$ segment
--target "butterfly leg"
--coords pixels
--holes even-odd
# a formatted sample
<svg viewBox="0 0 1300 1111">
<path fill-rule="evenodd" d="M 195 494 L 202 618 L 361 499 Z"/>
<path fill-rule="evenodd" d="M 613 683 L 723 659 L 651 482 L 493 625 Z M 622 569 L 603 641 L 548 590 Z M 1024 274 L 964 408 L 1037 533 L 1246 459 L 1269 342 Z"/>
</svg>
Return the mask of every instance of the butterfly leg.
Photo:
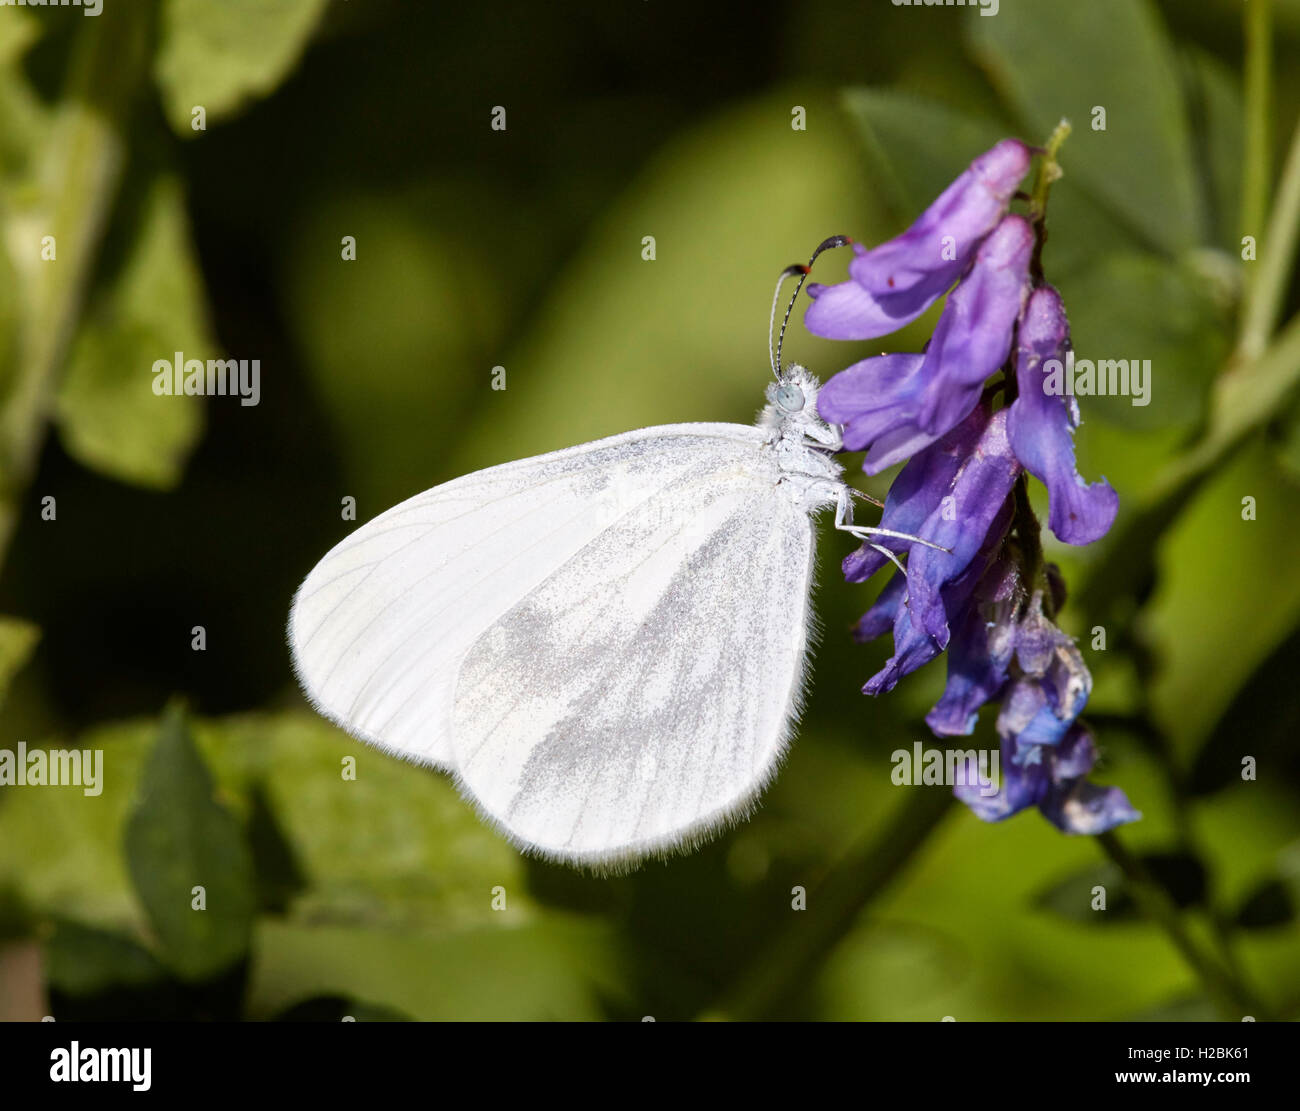
<svg viewBox="0 0 1300 1111">
<path fill-rule="evenodd" d="M 917 536 L 892 530 L 869 526 L 860 526 L 852 523 L 852 508 L 849 488 L 842 485 L 838 491 L 835 523 L 835 527 L 866 543 L 875 550 L 889 555 L 892 561 L 901 567 L 893 554 L 871 540 L 871 536 L 881 536 L 904 540 L 945 552 L 950 550 Z"/>
<path fill-rule="evenodd" d="M 847 487 L 842 487 L 838 494 L 835 527 L 840 530 L 848 532 L 866 543 L 871 549 L 884 556 L 897 567 L 900 572 L 906 576 L 906 569 L 895 553 L 882 545 L 870 541 L 859 535 L 852 522 L 851 490 Z"/>
</svg>

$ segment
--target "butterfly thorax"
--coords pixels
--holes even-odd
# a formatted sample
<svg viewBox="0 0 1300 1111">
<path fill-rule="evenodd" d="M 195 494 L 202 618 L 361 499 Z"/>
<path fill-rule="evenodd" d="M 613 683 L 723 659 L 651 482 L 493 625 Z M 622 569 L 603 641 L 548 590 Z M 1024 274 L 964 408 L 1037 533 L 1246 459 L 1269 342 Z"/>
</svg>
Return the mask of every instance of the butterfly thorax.
<svg viewBox="0 0 1300 1111">
<path fill-rule="evenodd" d="M 783 481 L 788 481 L 804 500 L 819 504 L 825 503 L 828 488 L 837 488 L 841 482 L 842 468 L 833 456 L 843 445 L 839 429 L 827 423 L 817 411 L 817 397 L 820 385 L 816 377 L 800 365 L 783 368 L 781 379 L 768 385 L 766 392 L 768 403 L 760 415 L 757 425 L 769 435 L 765 447 L 774 452 Z"/>
</svg>

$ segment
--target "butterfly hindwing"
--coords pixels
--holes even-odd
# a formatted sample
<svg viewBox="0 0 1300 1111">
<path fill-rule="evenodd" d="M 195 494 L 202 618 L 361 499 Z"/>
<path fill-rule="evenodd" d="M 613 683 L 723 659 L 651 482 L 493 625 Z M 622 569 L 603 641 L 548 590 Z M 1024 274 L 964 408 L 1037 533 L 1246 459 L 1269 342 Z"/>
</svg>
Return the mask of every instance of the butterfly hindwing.
<svg viewBox="0 0 1300 1111">
<path fill-rule="evenodd" d="M 682 842 L 744 811 L 778 765 L 803 683 L 814 534 L 808 514 L 774 483 L 775 474 L 717 459 L 669 485 L 611 525 L 484 632 L 465 659 L 455 691 L 453 758 L 463 788 L 494 823 L 520 844 L 559 859 L 595 863 L 646 854 Z"/>
</svg>

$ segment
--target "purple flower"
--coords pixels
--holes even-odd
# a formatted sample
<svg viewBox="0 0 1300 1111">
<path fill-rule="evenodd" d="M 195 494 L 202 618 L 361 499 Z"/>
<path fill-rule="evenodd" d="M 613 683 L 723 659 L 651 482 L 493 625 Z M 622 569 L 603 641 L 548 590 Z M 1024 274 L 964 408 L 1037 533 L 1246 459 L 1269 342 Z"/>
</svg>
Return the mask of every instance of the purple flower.
<svg viewBox="0 0 1300 1111">
<path fill-rule="evenodd" d="M 1077 725 L 1070 729 L 1056 748 L 1048 751 L 1038 750 L 1038 759 L 1016 762 L 1011 742 L 1003 739 L 1001 762 L 1002 781 L 999 791 L 991 797 L 982 795 L 978 784 L 955 786 L 954 793 L 982 820 L 993 822 L 1005 819 L 1031 806 L 1037 806 L 1044 815 L 1063 832 L 1075 834 L 1097 834 L 1141 818 L 1120 788 L 1104 788 L 1087 782 L 1084 777 L 1091 771 L 1096 759 L 1095 744 L 1086 729 Z"/>
<path fill-rule="evenodd" d="M 805 315 L 805 326 L 815 334 L 838 339 L 866 339 L 892 333 L 918 317 L 953 285 L 970 263 L 978 244 L 995 228 L 1030 163 L 1030 151 L 1020 140 L 1006 139 L 975 159 L 905 233 L 868 251 L 855 243 L 857 256 L 849 266 L 850 280 L 833 286 L 811 285 L 808 292 L 815 299 Z"/>
<path fill-rule="evenodd" d="M 1049 392 L 1049 373 L 1043 364 L 1056 359 L 1058 367 L 1063 363 L 1069 343 L 1068 321 L 1058 292 L 1050 286 L 1042 286 L 1030 296 L 1019 325 L 1017 380 L 1018 396 L 1010 408 L 1008 434 L 1013 448 L 1022 465 L 1049 488 L 1049 528 L 1065 543 L 1080 545 L 1096 541 L 1110 529 L 1118 510 L 1118 495 L 1104 478 L 1089 486 L 1077 473 L 1072 433 L 1079 423 L 1078 402 L 1070 395 Z"/>
<path fill-rule="evenodd" d="M 987 408 L 979 405 L 955 430 L 911 460 L 898 477 L 888 497 L 881 527 L 910 532 L 946 550 L 911 543 L 906 578 L 896 575 L 857 626 L 858 639 L 873 639 L 892 626 L 894 633 L 894 656 L 863 690 L 874 695 L 891 689 L 899 679 L 937 656 L 949 642 L 948 613 L 959 614 L 1000 545 L 1010 517 L 1007 495 L 1019 472 L 1005 435 L 1005 413 L 990 414 Z M 844 571 L 849 581 L 864 581 L 888 560 L 866 545 L 845 560 Z M 888 541 L 895 550 L 908 544 L 904 541 Z"/>
<path fill-rule="evenodd" d="M 822 388 L 818 396 L 818 410 L 823 419 L 843 426 L 843 441 L 846 449 L 856 451 L 872 447 L 862 467 L 869 474 L 874 474 L 923 449 L 939 438 L 918 427 L 916 418 L 923 389 L 922 371 L 927 358 L 922 354 L 899 353 L 868 358 L 833 376 Z"/>
<path fill-rule="evenodd" d="M 1085 835 L 1100 834 L 1124 824 L 1140 820 L 1143 815 L 1133 807 L 1123 790 L 1118 787 L 1101 787 L 1081 779 L 1055 784 L 1038 805 L 1044 816 L 1065 833 Z"/>
<path fill-rule="evenodd" d="M 941 595 L 942 589 L 963 574 L 980 551 L 987 552 L 994 522 L 999 518 L 1020 471 L 1005 434 L 1006 414 L 1002 411 L 992 414 L 952 484 L 952 491 L 926 521 L 917 535 L 948 551 L 913 544 L 907 567 L 909 602 L 913 618 L 944 649 L 949 641 L 949 614 Z"/>
<path fill-rule="evenodd" d="M 865 694 L 876 695 L 890 691 L 901 678 L 937 657 L 945 647 L 937 637 L 928 632 L 917 615 L 910 598 L 911 580 L 910 559 L 908 576 L 896 574 L 882 593 L 876 604 L 859 623 L 858 639 L 870 639 L 893 626 L 894 653 L 883 669 L 872 677 L 863 688 Z M 1011 517 L 1011 505 L 1004 502 L 974 557 L 961 573 L 939 588 L 939 606 L 947 613 L 959 615 L 964 613 L 972 593 L 1000 548 Z"/>
<path fill-rule="evenodd" d="M 951 494 L 954 481 L 963 464 L 972 454 L 989 418 L 988 411 L 973 409 L 962 422 L 929 447 L 912 457 L 902 469 L 887 494 L 880 527 L 917 536 L 930 517 L 943 508 L 943 499 Z M 842 568 L 846 581 L 863 582 L 888 562 L 886 557 L 868 543 L 844 559 Z M 907 541 L 879 537 L 875 543 L 900 552 L 908 547 Z"/>
<path fill-rule="evenodd" d="M 1006 216 L 981 245 L 970 272 L 949 297 L 925 354 L 894 354 L 868 358 L 832 377 L 819 394 L 818 405 L 824 419 L 844 426 L 844 445 L 852 451 L 871 447 L 862 467 L 871 475 L 923 450 L 959 424 L 977 406 L 985 380 L 1002 366 L 1009 355 L 1013 330 L 1028 293 L 1028 269 L 1034 241 L 1031 226 L 1020 216 Z"/>
<path fill-rule="evenodd" d="M 1016 624 L 1011 620 L 1020 602 L 1021 589 L 1018 568 L 1006 558 L 998 558 L 990 567 L 976 588 L 948 647 L 948 679 L 943 695 L 927 716 L 926 722 L 936 736 L 968 735 L 973 733 L 981 706 L 999 696 L 1007 682 L 1016 645 Z"/>
<path fill-rule="evenodd" d="M 903 555 L 907 566 L 892 576 L 854 631 L 863 642 L 893 631 L 893 655 L 862 689 L 878 696 L 947 649 L 948 675 L 944 693 L 925 719 L 937 737 L 971 734 L 985 705 L 995 704 L 1004 778 L 995 797 L 976 784 L 955 791 L 982 819 L 995 822 L 1034 805 L 1065 833 L 1097 833 L 1140 817 L 1119 788 L 1100 788 L 1085 780 L 1097 758 L 1092 738 L 1078 720 L 1091 695 L 1092 679 L 1076 644 L 1050 618 L 1066 601 L 1059 570 L 1037 557 L 1039 524 L 1014 490 L 1026 470 L 1048 485 L 1051 529 L 1066 543 L 1089 543 L 1105 533 L 1116 516 L 1117 496 L 1104 479 L 1089 486 L 1076 473 L 1073 434 L 1080 418 L 1073 399 L 1049 388 L 1049 362 L 1069 350 L 1068 326 L 1058 293 L 1030 274 L 1036 227 L 1006 209 L 1030 158 L 1024 144 L 1008 139 L 976 160 L 904 234 L 870 251 L 857 246 L 847 283 L 809 289 L 815 299 L 804 320 L 811 331 L 833 338 L 868 338 L 885 334 L 916 318 L 951 288 L 936 329 L 922 354 L 898 353 L 864 359 L 831 378 L 817 398 L 822 417 L 841 426 L 844 447 L 867 452 L 863 467 L 869 475 L 906 460 L 886 498 L 880 527 L 911 538 L 877 537 L 843 560 L 845 579 L 860 583 Z M 1011 404 L 997 410 L 997 389 L 988 389 L 989 377 L 1010 366 L 1015 345 L 1015 391 L 1003 382 Z"/>
<path fill-rule="evenodd" d="M 997 721 L 998 733 L 1015 740 L 1015 756 L 1021 760 L 1032 757 L 1033 751 L 1041 746 L 1053 746 L 1058 745 L 1075 720 L 1067 706 L 1055 704 L 1052 699 L 1053 688 L 1037 677 L 1015 679 L 1003 699 Z M 1086 704 L 1086 693 L 1082 701 Z"/>
<path fill-rule="evenodd" d="M 901 610 L 905 609 L 906 589 L 906 574 L 899 573 L 892 576 L 871 607 L 858 622 L 853 631 L 854 638 L 860 643 L 866 643 L 890 631 L 898 620 Z"/>
<path fill-rule="evenodd" d="M 981 705 L 1000 696 L 1002 704 L 997 727 L 1004 737 L 1020 738 L 1023 747 L 1058 743 L 1088 702 L 1092 680 L 1076 644 L 1044 614 L 1042 589 L 1027 598 L 1017 563 L 1005 554 L 995 561 L 973 592 L 950 648 L 948 681 L 944 694 L 926 719 L 935 735 L 971 734 Z"/>
<path fill-rule="evenodd" d="M 1091 691 L 1091 678 L 1075 644 L 1044 614 L 1042 590 L 1026 601 L 1017 563 L 1004 557 L 994 561 L 976 589 L 949 651 L 948 682 L 943 696 L 926 718 L 934 734 L 941 736 L 973 733 L 980 707 L 996 699 L 1002 700 L 996 726 L 1001 739 L 1002 786 L 992 798 L 971 787 L 957 786 L 954 793 L 985 821 L 999 821 L 1035 804 L 1059 828 L 1068 833 L 1098 833 L 1140 817 L 1119 788 L 1101 788 L 1085 781 L 1097 758 L 1092 738 L 1076 720 Z"/>
<path fill-rule="evenodd" d="M 863 692 L 874 696 L 890 691 L 903 676 L 917 670 L 938 656 L 941 650 L 934 638 L 927 635 L 912 620 L 906 597 L 906 577 L 897 573 L 885 587 L 876 603 L 859 622 L 856 632 L 858 640 L 873 639 L 892 627 L 894 646 L 893 654 L 880 671 L 871 677 L 863 687 Z"/>
<path fill-rule="evenodd" d="M 925 384 L 917 423 L 932 434 L 954 426 L 977 400 L 986 379 L 998 370 L 1008 358 L 1014 326 L 1028 295 L 1029 264 L 1034 244 L 1033 230 L 1021 216 L 1007 215 L 980 248 L 972 270 L 949 297 L 928 348 L 922 374 Z"/>
<path fill-rule="evenodd" d="M 1063 734 L 1048 719 L 1071 724 L 1083 710 L 1091 693 L 1092 679 L 1077 645 L 1043 614 L 1043 595 L 1039 592 L 1034 594 L 1016 632 L 1016 660 L 1022 676 L 1019 683 L 1038 692 L 1033 696 L 1040 704 L 1029 723 L 1011 729 L 1024 743 L 1056 743 Z M 1038 741 L 1035 734 L 1026 742 L 1024 734 L 1038 724 L 1052 738 Z"/>
</svg>

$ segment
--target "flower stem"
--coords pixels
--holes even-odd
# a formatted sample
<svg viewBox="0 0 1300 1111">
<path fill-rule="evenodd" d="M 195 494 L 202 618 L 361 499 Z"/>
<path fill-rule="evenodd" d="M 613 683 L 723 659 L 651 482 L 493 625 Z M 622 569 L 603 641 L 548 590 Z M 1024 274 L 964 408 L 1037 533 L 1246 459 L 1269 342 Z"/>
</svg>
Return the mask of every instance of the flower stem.
<svg viewBox="0 0 1300 1111">
<path fill-rule="evenodd" d="M 1225 1016 L 1240 1018 L 1248 1015 L 1264 1021 L 1272 1017 L 1271 1010 L 1243 981 L 1219 963 L 1218 959 L 1203 950 L 1186 929 L 1178 910 L 1166 892 L 1150 875 L 1140 861 L 1127 850 L 1114 831 L 1099 834 L 1095 839 L 1109 858 L 1119 867 L 1134 898 L 1149 918 L 1163 929 Z"/>
<path fill-rule="evenodd" d="M 1245 362 L 1234 360 L 1216 380 L 1213 388 L 1210 414 L 1204 435 L 1192 449 L 1169 465 L 1158 477 L 1149 496 L 1153 502 L 1170 496 L 1185 486 L 1196 483 L 1223 465 L 1236 449 L 1251 439 L 1253 433 L 1280 411 L 1300 383 L 1300 316 L 1296 316 L 1278 335 L 1262 354 Z"/>
<path fill-rule="evenodd" d="M 1062 119 L 1049 138 L 1041 158 L 1029 202 L 1029 218 L 1035 234 L 1035 245 L 1030 266 L 1031 276 L 1035 286 L 1041 285 L 1045 279 L 1042 264 L 1042 252 L 1047 238 L 1046 215 L 1049 194 L 1052 184 L 1064 175 L 1056 156 L 1072 129 L 1067 120 Z"/>
<path fill-rule="evenodd" d="M 75 329 L 126 155 L 125 124 L 132 96 L 140 84 L 147 31 L 148 9 L 131 6 L 86 22 L 73 49 L 68 77 L 55 117 L 35 167 L 39 207 L 5 215 L 10 243 L 23 243 L 12 259 L 25 296 L 15 372 L 0 405 L 0 560 L 16 528 L 22 499 L 35 470 L 55 398 L 58 378 Z M 36 252 L 41 236 L 53 236 L 57 261 L 40 261 Z"/>
<path fill-rule="evenodd" d="M 1241 361 L 1252 361 L 1265 350 L 1279 319 L 1288 285 L 1291 279 L 1300 227 L 1300 122 L 1298 122 L 1273 202 L 1272 208 L 1260 245 L 1260 258 L 1254 280 L 1248 284 L 1237 354 Z"/>
<path fill-rule="evenodd" d="M 1241 234 L 1259 235 L 1267 215 L 1269 182 L 1271 175 L 1272 0 L 1247 0 L 1243 10 L 1245 43 L 1244 74 L 1245 95 L 1244 113 L 1245 154 L 1243 164 Z"/>
<path fill-rule="evenodd" d="M 1021 577 L 1030 594 L 1041 591 L 1044 614 L 1049 618 L 1054 618 L 1051 592 L 1046 583 L 1046 565 L 1041 542 L 1041 526 L 1029 500 L 1027 475 L 1020 473 L 1012 492 L 1014 511 L 1012 526 L 1018 539 L 1021 556 Z"/>
</svg>

